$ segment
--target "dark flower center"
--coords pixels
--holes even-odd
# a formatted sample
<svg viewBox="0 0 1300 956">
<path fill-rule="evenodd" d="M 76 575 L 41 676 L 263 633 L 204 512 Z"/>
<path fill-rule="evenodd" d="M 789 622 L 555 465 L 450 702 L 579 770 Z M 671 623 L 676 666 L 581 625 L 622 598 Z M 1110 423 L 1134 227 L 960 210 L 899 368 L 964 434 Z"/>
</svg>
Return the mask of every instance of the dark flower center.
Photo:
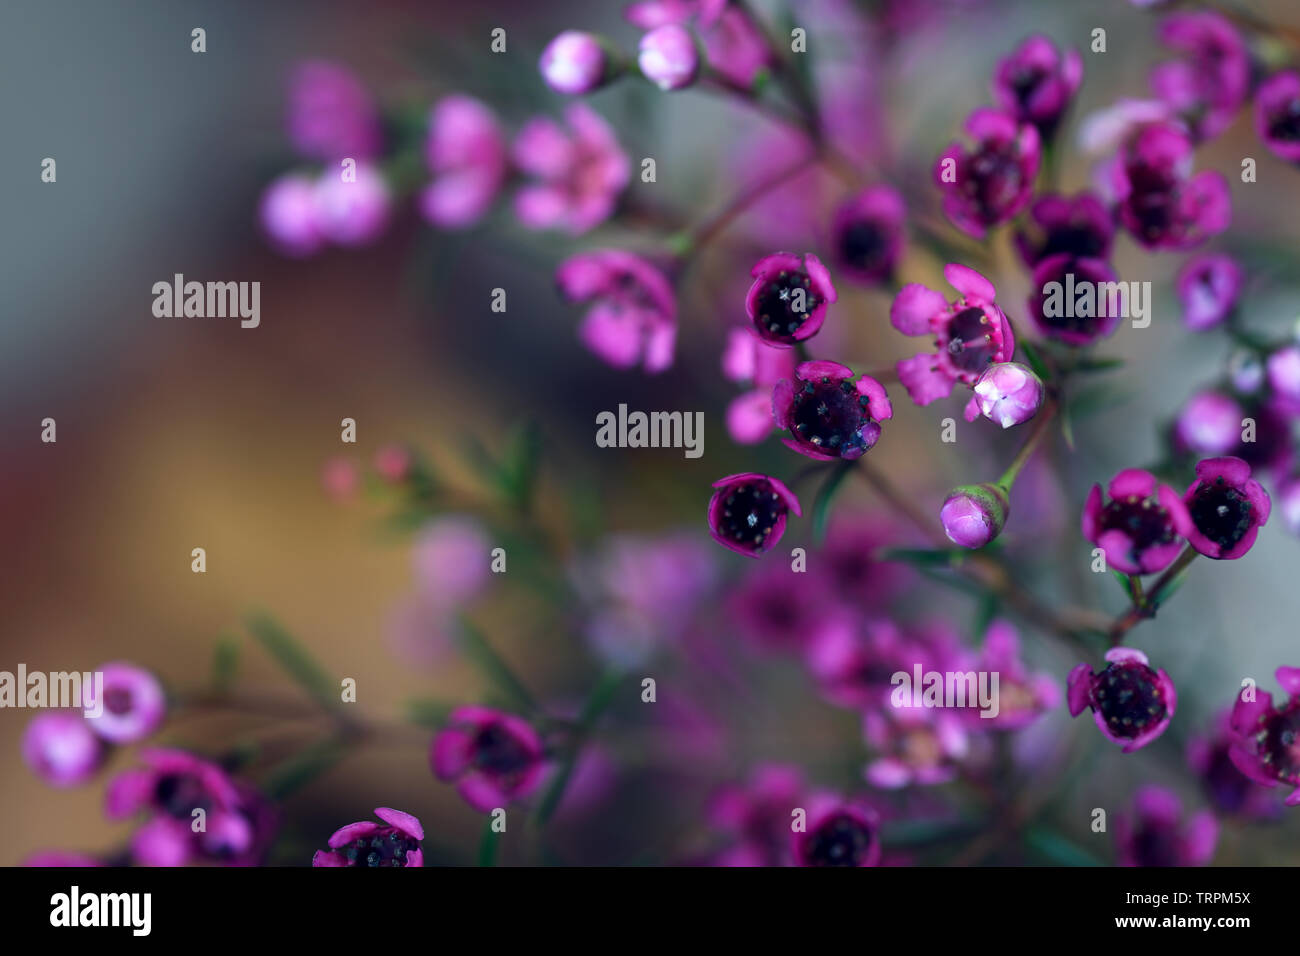
<svg viewBox="0 0 1300 956">
<path fill-rule="evenodd" d="M 1041 68 L 1021 65 L 1014 70 L 1010 84 L 1018 102 L 1022 109 L 1027 108 L 1029 100 L 1047 75 Z"/>
<path fill-rule="evenodd" d="M 1039 255 L 1040 260 L 1055 255 L 1065 253 L 1077 258 L 1099 258 L 1105 247 L 1105 237 L 1094 229 L 1084 225 L 1072 224 L 1052 230 L 1046 237 L 1043 248 Z"/>
<path fill-rule="evenodd" d="M 1000 221 L 1017 200 L 1024 184 L 1024 173 L 1012 143 L 983 143 L 978 151 L 968 157 L 959 178 L 961 191 L 973 208 L 976 218 L 986 226 Z"/>
<path fill-rule="evenodd" d="M 508 776 L 521 772 L 531 764 L 533 757 L 528 748 L 504 727 L 493 724 L 480 729 L 474 741 L 475 767 L 493 775 Z"/>
<path fill-rule="evenodd" d="M 1200 485 L 1189 506 L 1189 513 L 1198 530 L 1208 539 L 1225 551 L 1229 550 L 1239 542 L 1251 528 L 1253 517 L 1251 503 L 1240 490 L 1227 484 L 1221 475 L 1213 482 Z"/>
<path fill-rule="evenodd" d="M 853 223 L 843 230 L 840 239 L 840 257 L 846 264 L 864 273 L 875 274 L 882 272 L 886 267 L 891 246 L 891 238 L 881 224 L 868 220 L 860 220 Z"/>
<path fill-rule="evenodd" d="M 1256 736 L 1260 759 L 1278 779 L 1294 784 L 1300 783 L 1300 700 L 1289 706 L 1286 710 L 1267 720 Z"/>
<path fill-rule="evenodd" d="M 812 281 L 805 272 L 789 272 L 783 270 L 764 287 L 756 298 L 756 322 L 770 337 L 780 339 L 791 339 L 812 313 L 821 303 L 821 298 L 812 291 Z"/>
<path fill-rule="evenodd" d="M 199 780 L 192 775 L 184 774 L 167 774 L 160 777 L 155 784 L 152 802 L 164 812 L 175 819 L 190 819 L 194 809 L 207 809 L 211 806 L 208 793 Z"/>
<path fill-rule="evenodd" d="M 1257 790 L 1256 785 L 1238 769 L 1229 756 L 1230 747 L 1226 745 L 1217 745 L 1211 754 L 1204 775 L 1205 783 L 1216 806 L 1222 810 L 1230 813 L 1239 811 L 1244 808 L 1252 793 Z"/>
<path fill-rule="evenodd" d="M 1097 677 L 1094 693 L 1094 705 L 1105 721 L 1111 733 L 1125 739 L 1135 739 L 1166 716 L 1167 708 L 1158 681 L 1158 676 L 1150 667 L 1133 661 L 1113 662 Z"/>
<path fill-rule="evenodd" d="M 132 699 L 130 692 L 124 688 L 116 687 L 104 691 L 104 706 L 106 710 L 115 715 L 122 715 L 130 712 Z"/>
<path fill-rule="evenodd" d="M 1182 863 L 1181 843 L 1177 831 L 1168 825 L 1157 823 L 1149 823 L 1141 826 L 1134 834 L 1132 840 L 1132 851 L 1138 865 L 1146 867 L 1177 866 Z"/>
<path fill-rule="evenodd" d="M 1284 108 L 1276 110 L 1269 116 L 1268 130 L 1269 138 L 1276 140 L 1288 142 L 1300 141 L 1300 98 L 1293 98 L 1286 103 Z"/>
<path fill-rule="evenodd" d="M 992 328 L 988 317 L 982 309 L 972 306 L 961 311 L 949 322 L 947 352 L 954 365 L 965 372 L 974 373 L 982 372 L 987 366 L 993 363 L 998 347 L 991 334 Z"/>
<path fill-rule="evenodd" d="M 807 854 L 809 864 L 815 866 L 833 866 L 854 867 L 862 865 L 870 851 L 873 835 L 872 831 L 859 820 L 848 814 L 841 813 L 822 824 L 810 836 Z"/>
<path fill-rule="evenodd" d="M 1108 502 L 1102 511 L 1100 524 L 1103 531 L 1118 530 L 1125 534 L 1131 543 L 1128 558 L 1136 564 L 1142 552 L 1149 548 L 1170 543 L 1176 536 L 1168 511 L 1149 498 L 1140 498 L 1136 495 Z"/>
<path fill-rule="evenodd" d="M 418 842 L 391 828 L 384 828 L 374 833 L 351 842 L 339 850 L 346 858 L 349 866 L 366 867 L 401 867 L 406 865 L 406 855 L 419 847 Z"/>
<path fill-rule="evenodd" d="M 745 545 L 756 551 L 760 550 L 779 519 L 787 512 L 786 502 L 765 483 L 742 484 L 732 489 L 723 502 L 724 507 L 718 531 L 724 537 Z"/>
<path fill-rule="evenodd" d="M 836 381 L 824 376 L 817 381 L 803 381 L 802 386 L 795 396 L 792 415 L 795 435 L 801 440 L 833 454 L 842 454 L 869 447 L 861 431 L 863 425 L 870 422 L 867 397 L 860 394 L 851 380 Z"/>
</svg>

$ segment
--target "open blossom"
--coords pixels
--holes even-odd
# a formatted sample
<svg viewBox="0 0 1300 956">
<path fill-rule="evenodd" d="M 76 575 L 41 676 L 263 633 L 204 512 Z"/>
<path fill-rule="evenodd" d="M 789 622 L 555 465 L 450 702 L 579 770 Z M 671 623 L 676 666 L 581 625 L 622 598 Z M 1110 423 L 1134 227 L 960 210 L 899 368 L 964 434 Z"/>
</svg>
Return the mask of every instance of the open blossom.
<svg viewBox="0 0 1300 956">
<path fill-rule="evenodd" d="M 490 108 L 475 98 L 461 94 L 453 94 L 440 99 L 431 110 L 425 148 L 425 162 L 434 179 L 422 191 L 419 198 L 421 212 L 430 223 L 441 228 L 454 229 L 467 227 L 479 221 L 489 209 L 503 185 L 507 169 L 507 152 L 504 136 L 496 117 Z"/>
<path fill-rule="evenodd" d="M 1041 158 L 1040 136 L 1032 124 L 1018 122 L 1011 114 L 981 107 L 972 112 L 964 128 L 977 145 L 969 150 L 956 141 L 939 157 L 934 170 L 935 181 L 943 191 L 943 211 L 959 229 L 977 238 L 983 238 L 988 228 L 1010 220 L 1030 201 Z"/>
<path fill-rule="evenodd" d="M 721 787 L 709 800 L 708 817 L 711 825 L 734 838 L 735 843 L 722 852 L 714 862 L 724 866 L 787 866 L 792 862 L 790 840 L 792 811 L 801 806 L 806 785 L 801 770 L 794 765 L 769 763 L 757 765 L 744 784 L 731 784 Z"/>
<path fill-rule="evenodd" d="M 783 380 L 774 388 L 772 401 L 773 415 L 779 428 L 790 430 L 791 437 L 783 440 L 787 446 L 808 457 L 820 460 L 855 460 L 875 445 L 881 434 L 880 422 L 892 417 L 892 406 L 884 388 L 877 380 L 865 375 L 855 378 L 852 369 L 834 362 L 814 361 L 802 363 L 796 368 L 792 379 Z"/>
<path fill-rule="evenodd" d="M 1069 674 L 1067 695 L 1070 714 L 1076 717 L 1086 708 L 1091 708 L 1097 726 L 1106 738 L 1123 747 L 1123 753 L 1131 753 L 1149 744 L 1163 733 L 1173 717 L 1177 700 L 1174 684 L 1165 671 L 1152 669 L 1145 654 L 1133 648 L 1117 647 L 1106 652 L 1107 667 L 1095 674 L 1086 662 L 1079 664 Z"/>
<path fill-rule="evenodd" d="M 1288 162 L 1300 162 L 1300 73 L 1293 71 L 1282 71 L 1271 76 L 1257 89 L 1255 105 L 1255 125 L 1258 136 L 1275 155 Z"/>
<path fill-rule="evenodd" d="M 369 94 L 353 73 L 345 68 L 329 62 L 310 61 L 297 66 L 290 80 L 288 95 L 288 130 L 295 147 L 304 156 L 329 162 L 349 157 L 359 161 L 376 157 L 383 145 L 379 115 Z"/>
<path fill-rule="evenodd" d="M 1231 715 L 1231 725 L 1235 737 L 1230 756 L 1237 768 L 1255 782 L 1271 788 L 1280 784 L 1295 788 L 1286 799 L 1287 806 L 1300 806 L 1300 668 L 1283 666 L 1277 669 L 1275 677 L 1288 698 L 1282 703 L 1274 706 L 1271 692 L 1254 690 L 1252 700 L 1245 699 L 1245 692 L 1239 694 Z"/>
<path fill-rule="evenodd" d="M 1138 469 L 1124 469 L 1111 480 L 1104 496 L 1100 484 L 1093 485 L 1085 503 L 1082 519 L 1083 537 L 1104 551 L 1108 566 L 1126 574 L 1149 574 L 1161 571 L 1175 559 L 1182 547 L 1181 536 L 1186 533 L 1188 521 L 1187 508 L 1173 489 L 1158 482 L 1151 473 Z"/>
<path fill-rule="evenodd" d="M 932 785 L 945 783 L 955 778 L 961 762 L 967 757 L 970 747 L 969 736 L 957 711 L 913 706 L 899 707 L 891 706 L 867 711 L 862 719 L 865 740 L 878 756 L 865 769 L 865 778 L 870 784 L 883 789 L 896 789 L 912 785 Z"/>
<path fill-rule="evenodd" d="M 1139 128 L 1128 140 L 1110 168 L 1110 186 L 1117 200 L 1119 221 L 1139 243 L 1150 249 L 1184 249 L 1193 247 L 1227 228 L 1231 220 L 1231 196 L 1226 178 L 1214 169 L 1192 174 L 1193 143 L 1189 135 L 1174 123 L 1153 123 Z"/>
<path fill-rule="evenodd" d="M 838 271 L 858 282 L 869 284 L 885 283 L 891 279 L 903 252 L 905 209 L 901 194 L 891 186 L 879 185 L 869 188 L 842 203 L 836 210 L 831 226 L 832 240 Z"/>
<path fill-rule="evenodd" d="M 846 800 L 833 794 L 821 793 L 809 797 L 804 830 L 792 832 L 792 855 L 796 866 L 870 867 L 879 864 L 881 853 L 879 834 L 879 816 L 873 809 L 857 802 Z"/>
<path fill-rule="evenodd" d="M 1243 270 L 1232 257 L 1224 254 L 1208 254 L 1192 257 L 1180 271 L 1177 280 L 1177 294 L 1183 306 L 1183 321 L 1190 330 L 1201 331 L 1216 326 L 1226 319 L 1234 307 L 1241 292 L 1244 279 Z"/>
<path fill-rule="evenodd" d="M 1206 796 L 1218 812 L 1258 820 L 1276 819 L 1280 815 L 1281 803 L 1276 794 L 1262 788 L 1251 777 L 1239 770 L 1231 752 L 1243 742 L 1233 727 L 1232 709 L 1228 708 L 1215 716 L 1209 733 L 1192 737 L 1187 748 L 1188 763 L 1199 778 Z M 1254 748 L 1247 747 L 1247 755 Z"/>
<path fill-rule="evenodd" d="M 423 853 L 419 844 L 424 838 L 424 830 L 419 820 L 411 814 L 385 807 L 374 809 L 375 815 L 384 822 L 362 821 L 343 826 L 328 839 L 329 851 L 315 851 L 312 862 L 312 867 L 423 867 Z"/>
<path fill-rule="evenodd" d="M 437 734 L 430 749 L 430 765 L 438 780 L 455 783 L 458 793 L 476 810 L 484 813 L 530 796 L 540 786 L 545 765 L 542 741 L 534 728 L 522 718 L 485 707 L 469 706 L 455 709 L 450 715 L 448 726 Z"/>
<path fill-rule="evenodd" d="M 99 668 L 103 676 L 102 699 L 102 713 L 99 717 L 87 716 L 86 720 L 91 730 L 106 741 L 120 745 L 135 742 L 152 734 L 161 724 L 165 715 L 166 703 L 162 687 L 154 675 L 147 671 L 125 662 L 111 662 Z"/>
<path fill-rule="evenodd" d="M 769 345 L 747 329 L 739 328 L 729 331 L 722 359 L 723 374 L 729 380 L 754 386 L 729 402 L 726 414 L 727 429 L 733 440 L 742 444 L 756 444 L 768 436 L 777 427 L 772 412 L 772 387 L 781 380 L 793 376 L 798 358 L 793 350 Z"/>
<path fill-rule="evenodd" d="M 1036 200 L 1030 210 L 1030 218 L 1034 224 L 1034 231 L 1018 230 L 1015 236 L 1017 249 L 1024 264 L 1032 268 L 1046 258 L 1064 254 L 1074 259 L 1108 260 L 1110 254 L 1115 228 L 1111 213 L 1096 194 L 1085 190 L 1072 198 L 1054 194 L 1044 196 Z"/>
<path fill-rule="evenodd" d="M 1190 125 L 1198 141 L 1212 138 L 1222 133 L 1230 124 L 1249 93 L 1251 65 L 1247 46 L 1233 24 L 1221 15 L 1211 10 L 1171 14 L 1160 22 L 1160 38 L 1163 43 L 1188 55 L 1183 59 L 1162 63 L 1153 69 L 1150 78 L 1153 92 Z"/>
<path fill-rule="evenodd" d="M 1115 814 L 1114 829 L 1118 865 L 1129 867 L 1205 866 L 1213 857 L 1218 837 L 1218 825 L 1212 813 L 1204 810 L 1183 822 L 1181 804 L 1174 792 L 1150 784 L 1139 789 L 1135 797 L 1132 813 Z"/>
<path fill-rule="evenodd" d="M 42 780 L 54 787 L 71 787 L 89 780 L 103 763 L 105 754 L 102 742 L 91 730 L 80 712 L 64 712 L 56 711 L 38 715 L 28 725 L 22 739 L 21 750 L 24 761 Z"/>
<path fill-rule="evenodd" d="M 579 95 L 593 92 L 605 84 L 615 72 L 614 65 L 601 39 L 593 34 L 575 30 L 565 30 L 552 39 L 544 49 L 539 62 L 539 69 L 546 83 L 557 92 L 569 95 Z"/>
<path fill-rule="evenodd" d="M 677 303 L 671 283 L 655 265 L 637 255 L 616 249 L 604 249 L 576 254 L 557 269 L 556 282 L 561 293 L 569 302 L 592 303 L 578 330 L 579 338 L 587 348 L 614 368 L 627 368 L 641 364 L 648 373 L 660 372 L 672 365 L 677 331 Z"/>
<path fill-rule="evenodd" d="M 1250 464 L 1237 457 L 1226 456 L 1202 460 L 1196 467 L 1196 478 L 1184 496 L 1185 512 L 1183 531 L 1189 543 L 1200 553 L 1215 559 L 1234 559 L 1242 557 L 1253 546 L 1260 528 L 1267 522 L 1271 507 L 1270 497 L 1259 482 L 1252 478 Z"/>
<path fill-rule="evenodd" d="M 1082 82 L 1083 69 L 1081 53 L 1072 49 L 1062 54 L 1050 39 L 1040 34 L 1026 39 L 1014 53 L 999 62 L 993 80 L 993 95 L 1002 109 L 1015 116 L 1018 121 L 1032 123 L 1044 139 L 1051 137 Z"/>
<path fill-rule="evenodd" d="M 980 707 L 968 706 L 964 712 L 968 723 L 976 727 L 1010 731 L 1019 730 L 1029 725 L 1059 705 L 1061 694 L 1058 678 L 1046 673 L 1032 673 L 1021 659 L 1019 634 L 1007 620 L 996 619 L 990 623 L 984 638 L 984 642 L 973 668 L 963 669 L 998 674 L 997 713 L 991 717 L 982 716 Z"/>
<path fill-rule="evenodd" d="M 812 337 L 821 329 L 829 305 L 837 301 L 838 296 L 828 272 L 818 257 L 810 253 L 803 256 L 782 252 L 763 257 L 751 270 L 754 280 L 746 296 L 745 307 L 756 333 L 764 341 L 774 345 L 788 347 Z"/>
<path fill-rule="evenodd" d="M 714 540 L 731 550 L 753 557 L 758 556 L 779 542 L 784 532 L 789 511 L 801 516 L 800 502 L 780 480 L 755 473 L 743 473 L 724 477 L 713 484 L 715 491 L 709 503 L 708 524 Z"/>
<path fill-rule="evenodd" d="M 916 283 L 905 285 L 891 305 L 890 322 L 904 335 L 933 337 L 936 351 L 900 361 L 897 366 L 900 381 L 916 404 L 925 405 L 949 395 L 957 382 L 973 385 L 989 366 L 1012 359 L 1015 351 L 1015 341 L 1011 323 L 995 302 L 996 289 L 983 275 L 963 265 L 951 263 L 944 267 L 945 278 L 960 295 L 950 304 L 941 293 Z M 970 422 L 979 414 L 977 400 L 973 396 L 966 408 L 965 417 Z"/>
<path fill-rule="evenodd" d="M 618 199 L 630 180 L 629 159 L 620 146 L 612 129 L 600 116 L 583 103 L 573 103 L 565 111 L 567 130 L 549 117 L 537 117 L 528 121 L 518 133 L 512 147 L 512 154 L 516 167 L 535 181 L 520 188 L 515 198 L 515 211 L 521 222 L 530 229 L 560 229 L 573 236 L 585 233 L 606 220 L 613 212 Z"/>
<path fill-rule="evenodd" d="M 856 616 L 842 613 L 826 623 L 809 643 L 806 652 L 806 662 L 824 697 L 837 706 L 860 710 L 887 707 L 894 687 L 892 676 L 900 672 L 911 674 L 914 663 L 922 662 L 925 670 L 939 663 L 933 648 L 909 635 L 905 635 L 894 622 L 883 618 L 860 621 Z"/>
</svg>

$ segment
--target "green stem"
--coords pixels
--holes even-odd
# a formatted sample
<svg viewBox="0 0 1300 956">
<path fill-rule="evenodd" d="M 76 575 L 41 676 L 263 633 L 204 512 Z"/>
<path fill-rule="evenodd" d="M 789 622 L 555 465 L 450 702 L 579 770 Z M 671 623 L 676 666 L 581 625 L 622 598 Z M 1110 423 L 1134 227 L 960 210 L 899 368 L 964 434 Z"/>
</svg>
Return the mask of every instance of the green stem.
<svg viewBox="0 0 1300 956">
<path fill-rule="evenodd" d="M 1032 432 L 1021 447 L 1007 469 L 996 483 L 1009 493 L 1018 475 L 1049 430 L 1049 426 L 1056 410 L 1056 402 L 1049 402 L 1039 413 Z"/>
</svg>

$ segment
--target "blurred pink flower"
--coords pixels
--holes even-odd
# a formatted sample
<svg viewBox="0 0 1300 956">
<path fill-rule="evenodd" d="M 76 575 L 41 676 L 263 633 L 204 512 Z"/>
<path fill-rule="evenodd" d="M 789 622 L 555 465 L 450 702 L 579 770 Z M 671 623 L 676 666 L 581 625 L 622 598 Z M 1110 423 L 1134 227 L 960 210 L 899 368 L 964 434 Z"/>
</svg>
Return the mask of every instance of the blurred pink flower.
<svg viewBox="0 0 1300 956">
<path fill-rule="evenodd" d="M 565 110 L 566 129 L 549 117 L 536 117 L 528 121 L 518 133 L 512 147 L 513 160 L 519 169 L 534 178 L 535 182 L 520 189 L 515 198 L 515 211 L 521 222 L 530 229 L 559 229 L 574 235 L 585 233 L 608 218 L 614 210 L 618 198 L 630 180 L 629 158 L 622 150 L 612 129 L 602 118 L 585 104 L 575 102 Z"/>
</svg>

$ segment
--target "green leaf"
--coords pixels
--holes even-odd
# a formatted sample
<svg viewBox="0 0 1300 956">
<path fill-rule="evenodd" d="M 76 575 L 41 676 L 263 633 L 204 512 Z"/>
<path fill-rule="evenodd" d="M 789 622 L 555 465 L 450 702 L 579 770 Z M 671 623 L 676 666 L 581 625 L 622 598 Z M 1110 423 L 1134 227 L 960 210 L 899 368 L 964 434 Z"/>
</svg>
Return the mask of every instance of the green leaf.
<svg viewBox="0 0 1300 956">
<path fill-rule="evenodd" d="M 421 726 L 438 729 L 444 726 L 450 713 L 455 707 L 451 704 L 443 701 L 425 698 L 407 700 L 402 706 L 403 713 L 408 722 Z"/>
<path fill-rule="evenodd" d="M 458 617 L 463 647 L 467 655 L 501 691 L 519 707 L 528 712 L 538 712 L 540 708 L 535 698 L 510 667 L 489 644 L 483 634 L 464 616 Z"/>
<path fill-rule="evenodd" d="M 520 509 L 525 509 L 531 502 L 538 472 L 543 444 L 540 428 L 534 422 L 526 422 L 513 432 L 500 465 L 498 483 L 507 500 Z"/>
<path fill-rule="evenodd" d="M 1050 367 L 1039 348 L 1033 343 L 1025 341 L 1018 341 L 1017 345 L 1019 352 L 1025 359 L 1036 375 L 1045 382 L 1051 378 Z"/>
<path fill-rule="evenodd" d="M 1028 849 L 1056 865 L 1078 867 L 1095 867 L 1104 865 L 1095 856 L 1053 832 L 1042 828 L 1033 828 L 1026 834 L 1025 841 Z"/>
<path fill-rule="evenodd" d="M 1000 600 L 992 591 L 981 594 L 977 607 L 973 628 L 973 632 L 978 638 L 986 634 L 992 622 L 998 615 L 1000 608 Z"/>
<path fill-rule="evenodd" d="M 478 857 L 478 867 L 492 867 L 496 865 L 499 843 L 498 839 L 500 835 L 492 830 L 492 818 L 488 817 L 480 841 Z"/>
<path fill-rule="evenodd" d="M 347 746 L 338 738 L 329 738 L 313 744 L 278 765 L 270 771 L 263 785 L 263 791 L 274 800 L 282 800 L 303 787 L 334 766 L 347 752 Z"/>
<path fill-rule="evenodd" d="M 895 548 L 882 550 L 879 555 L 879 561 L 897 561 L 919 567 L 952 566 L 960 561 L 965 555 L 964 550 L 950 549 L 918 549 Z"/>
<path fill-rule="evenodd" d="M 224 633 L 218 639 L 214 649 L 212 668 L 212 689 L 215 694 L 224 694 L 229 691 L 235 680 L 238 668 L 239 648 L 238 638 L 234 634 Z"/>
<path fill-rule="evenodd" d="M 295 638 L 268 614 L 258 612 L 246 618 L 246 627 L 282 668 L 319 704 L 328 711 L 339 711 L 341 683 L 330 676 L 301 642 Z"/>
<path fill-rule="evenodd" d="M 1085 358 L 1079 360 L 1073 367 L 1073 371 L 1088 373 L 1106 372 L 1124 367 L 1126 363 L 1123 358 Z"/>
<path fill-rule="evenodd" d="M 573 772 L 580 750 L 596 720 L 612 701 L 616 691 L 626 676 L 617 672 L 607 672 L 600 680 L 587 699 L 579 715 L 575 741 L 566 754 L 554 781 L 545 793 L 537 811 L 536 818 L 538 825 L 545 825 L 559 807 Z"/>
<path fill-rule="evenodd" d="M 843 463 L 831 470 L 821 487 L 813 508 L 811 528 L 813 540 L 817 546 L 824 541 L 831 513 L 831 506 L 836 495 L 854 466 L 850 463 Z"/>
</svg>

